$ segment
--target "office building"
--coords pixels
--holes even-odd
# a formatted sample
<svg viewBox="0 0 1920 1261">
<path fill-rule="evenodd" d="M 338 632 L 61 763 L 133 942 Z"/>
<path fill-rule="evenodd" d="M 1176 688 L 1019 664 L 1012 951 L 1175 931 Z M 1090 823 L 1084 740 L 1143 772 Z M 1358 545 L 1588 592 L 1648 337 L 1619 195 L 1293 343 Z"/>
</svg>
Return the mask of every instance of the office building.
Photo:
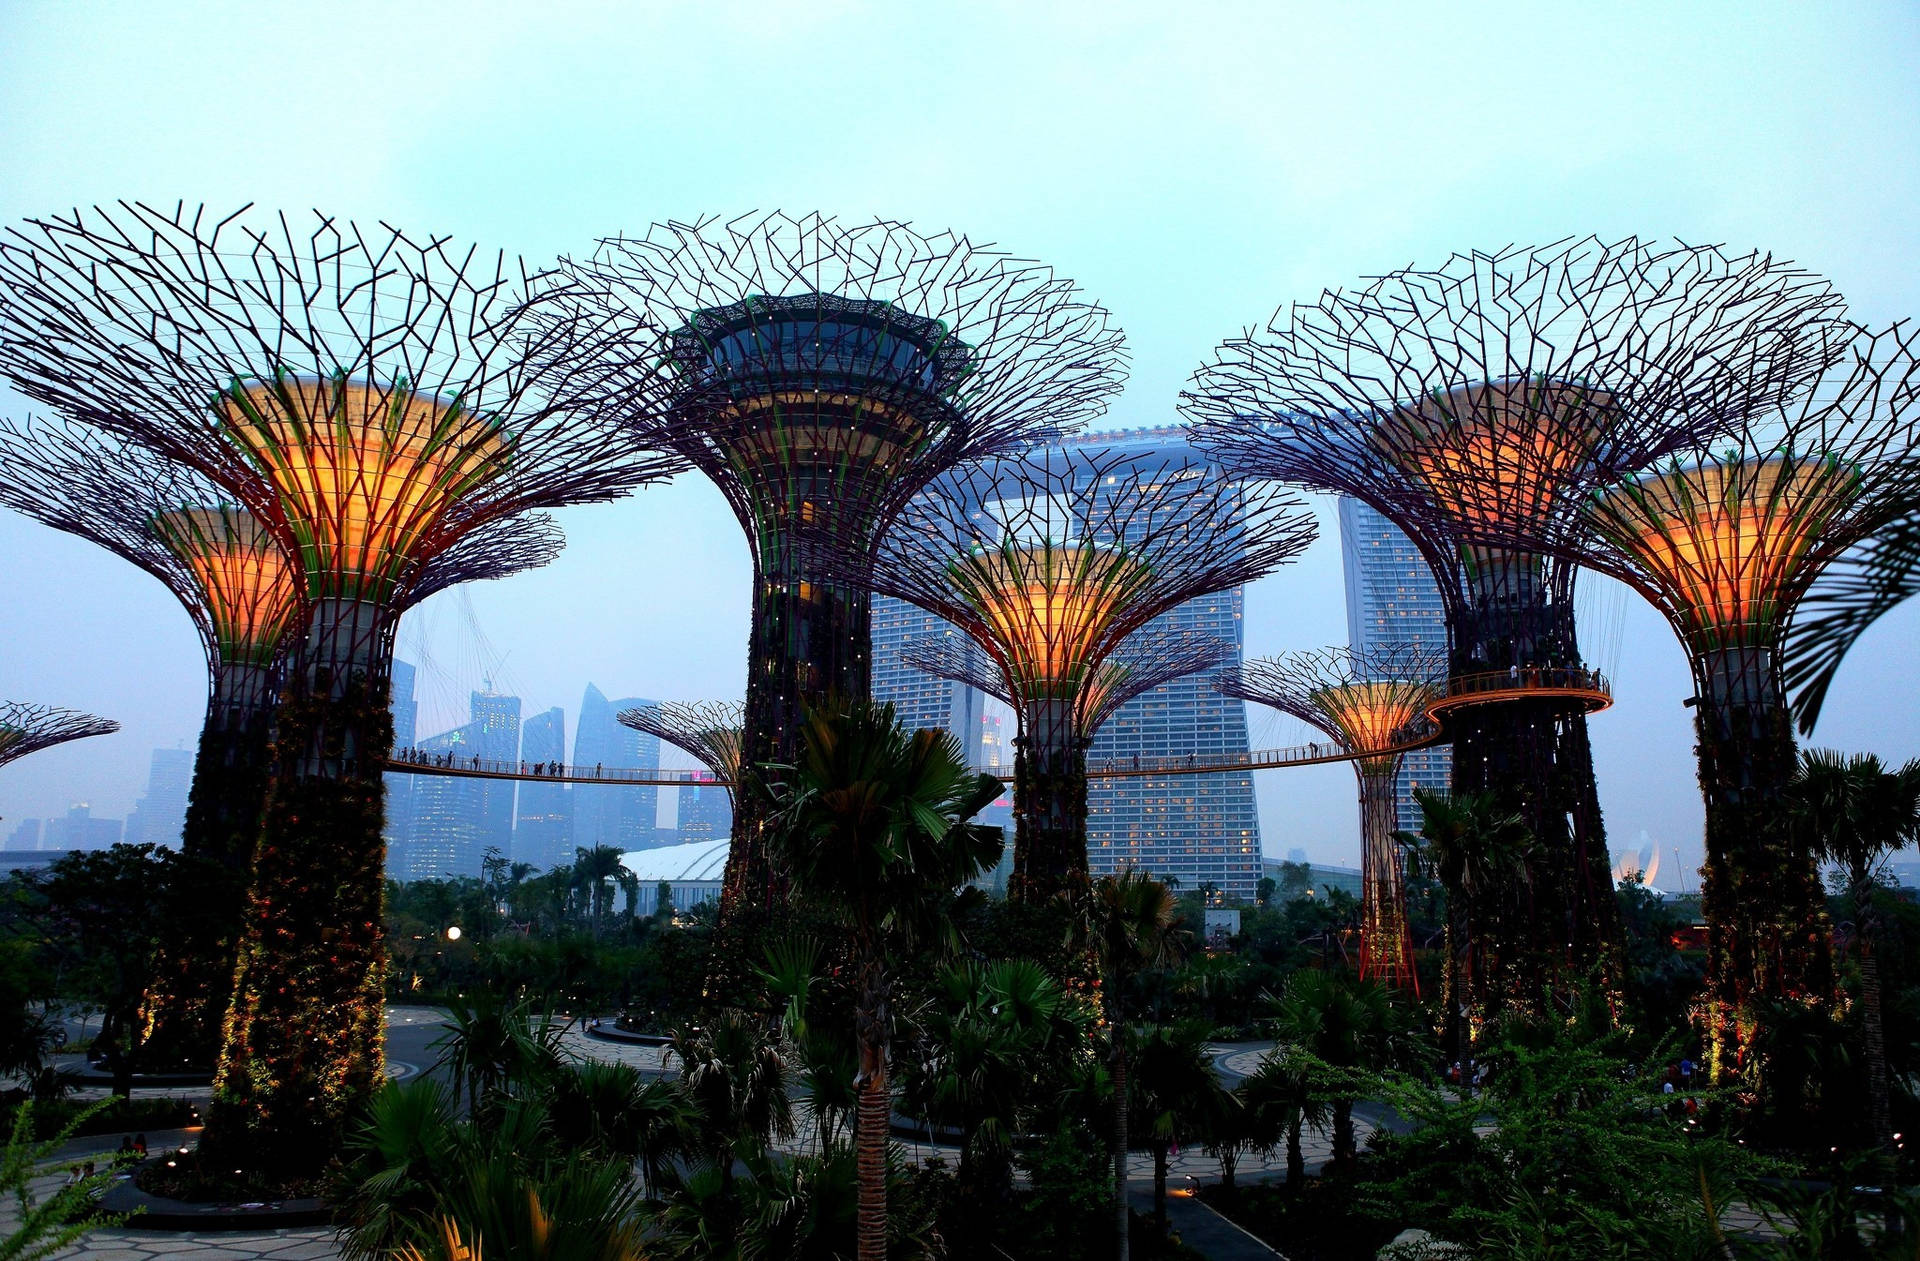
<svg viewBox="0 0 1920 1261">
<path fill-rule="evenodd" d="M 703 783 L 677 789 L 677 832 L 680 843 L 695 843 L 728 838 L 732 824 L 731 796 L 726 788 L 712 782 L 711 773 L 701 772 L 696 775 Z"/>
<path fill-rule="evenodd" d="M 980 764 L 979 742 L 983 697 L 978 690 L 958 682 L 934 677 L 906 664 L 900 657 L 909 645 L 930 640 L 950 640 L 973 652 L 972 643 L 944 619 L 898 599 L 877 595 L 873 601 L 872 632 L 873 654 L 872 698 L 877 702 L 893 703 L 899 721 L 909 729 L 942 728 L 954 734 L 971 764 Z"/>
<path fill-rule="evenodd" d="M 121 820 L 96 818 L 91 815 L 90 804 L 74 803 L 63 817 L 45 821 L 43 849 L 59 851 L 106 849 L 122 841 L 123 825 Z"/>
<path fill-rule="evenodd" d="M 481 875 L 481 861 L 490 848 L 508 855 L 512 844 L 513 780 L 433 775 L 414 775 L 411 825 L 399 878 L 412 880 Z M 450 731 L 418 741 L 418 749 L 429 758 L 450 757 L 456 766 L 476 758 L 513 765 L 518 761 L 520 699 L 488 690 L 470 693 L 470 720 Z"/>
<path fill-rule="evenodd" d="M 181 844 L 195 757 L 193 752 L 181 749 L 155 749 L 151 754 L 148 786 L 124 825 L 123 840 L 129 844 L 151 844 L 177 848 Z"/>
<path fill-rule="evenodd" d="M 1431 569 L 1405 534 L 1371 507 L 1355 499 L 1342 496 L 1338 511 L 1341 539 L 1350 649 L 1358 655 L 1387 645 L 1414 644 L 1445 656 L 1448 644 L 1444 606 Z M 1421 788 L 1444 793 L 1450 790 L 1451 747 L 1442 745 L 1405 754 L 1395 788 L 1399 829 L 1417 832 L 1421 822 L 1413 790 Z"/>
<path fill-rule="evenodd" d="M 531 863 L 542 872 L 572 859 L 572 817 L 571 792 L 566 784 L 533 781 L 519 784 L 518 810 L 510 853 L 513 861 Z M 564 709 L 556 707 L 524 719 L 520 734 L 520 759 L 531 766 L 549 766 L 566 761 Z"/>
<path fill-rule="evenodd" d="M 649 786 L 579 785 L 572 790 L 572 846 L 590 849 L 604 844 L 627 852 L 655 846 L 658 788 Z M 624 709 L 651 705 L 655 702 L 639 698 L 608 699 L 595 685 L 589 684 L 583 697 L 575 737 L 572 764 L 590 776 L 596 768 L 655 769 L 659 767 L 660 745 L 658 738 L 619 724 L 616 715 Z"/>
</svg>

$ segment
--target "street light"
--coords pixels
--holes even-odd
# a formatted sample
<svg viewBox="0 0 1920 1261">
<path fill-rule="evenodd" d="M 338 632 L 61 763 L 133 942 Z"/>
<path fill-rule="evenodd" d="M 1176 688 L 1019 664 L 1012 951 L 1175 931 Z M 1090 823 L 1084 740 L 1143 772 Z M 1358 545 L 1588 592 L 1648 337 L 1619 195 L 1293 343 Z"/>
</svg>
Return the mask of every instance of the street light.
<svg viewBox="0 0 1920 1261">
<path fill-rule="evenodd" d="M 462 935 L 462 929 L 457 925 L 451 925 L 445 931 L 445 935 L 449 941 L 458 941 Z"/>
</svg>

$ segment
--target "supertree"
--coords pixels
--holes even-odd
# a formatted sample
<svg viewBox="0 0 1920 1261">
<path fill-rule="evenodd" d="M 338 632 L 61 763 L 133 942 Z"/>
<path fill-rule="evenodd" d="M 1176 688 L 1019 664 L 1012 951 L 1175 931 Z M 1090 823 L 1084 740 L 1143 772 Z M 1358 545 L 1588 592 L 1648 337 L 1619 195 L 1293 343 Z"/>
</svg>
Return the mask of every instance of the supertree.
<svg viewBox="0 0 1920 1261">
<path fill-rule="evenodd" d="M 842 223 L 827 216 L 771 214 L 656 225 L 644 237 L 607 239 L 589 260 L 561 264 L 574 281 L 571 348 L 594 348 L 586 392 L 611 406 L 646 443 L 680 455 L 708 476 L 731 504 L 750 544 L 754 582 L 741 756 L 742 770 L 722 910 L 771 908 L 778 886 L 761 841 L 768 799 L 753 783 L 756 766 L 793 763 L 803 704 L 829 693 L 864 698 L 870 690 L 871 614 L 867 592 L 835 576 L 826 559 L 834 546 L 866 554 L 920 488 L 956 465 L 1025 447 L 1046 434 L 1099 414 L 1122 380 L 1122 338 L 1103 311 L 1049 269 L 949 232 L 924 234 L 896 221 Z"/>
<path fill-rule="evenodd" d="M 1168 662 L 1187 664 L 1169 640 L 1143 639 L 1132 658 L 1123 651 L 1128 639 L 1156 617 L 1197 596 L 1245 584 L 1297 556 L 1315 537 L 1312 521 L 1292 496 L 1275 487 L 1247 488 L 1191 458 L 1065 449 L 974 464 L 942 478 L 910 503 L 871 555 L 856 541 L 842 559 L 848 573 L 861 572 L 872 591 L 906 601 L 946 619 L 976 644 L 1001 679 L 996 690 L 1019 714 L 1014 786 L 1016 833 L 1010 895 L 1033 902 L 1083 891 L 1087 880 L 1087 751 L 1093 728 L 1134 680 L 1166 681 Z"/>
<path fill-rule="evenodd" d="M 1630 584 L 1665 614 L 1688 652 L 1694 675 L 1700 777 L 1706 804 L 1706 863 L 1702 872 L 1702 907 L 1710 936 L 1706 1003 L 1709 1074 L 1718 1081 L 1746 1071 L 1763 1078 L 1767 1067 L 1746 1054 L 1771 1004 L 1825 1005 L 1833 996 L 1829 934 L 1815 861 L 1791 829 L 1784 793 L 1796 767 L 1796 749 L 1783 672 L 1799 603 L 1829 565 L 1912 510 L 1920 419 L 1920 330 L 1904 322 L 1874 333 L 1859 329 L 1821 380 L 1785 405 L 1591 496 L 1564 517 L 1550 539 L 1579 559 Z"/>
<path fill-rule="evenodd" d="M 147 1023 L 173 1027 L 150 1033 L 145 1042 L 209 1064 L 226 1004 L 233 958 L 269 775 L 270 722 L 288 629 L 302 622 L 303 580 L 299 563 L 250 512 L 222 501 L 221 491 L 191 469 L 76 422 L 0 423 L 0 505 L 105 548 L 156 577 L 185 608 L 203 644 L 211 683 L 181 842 L 183 854 L 208 861 L 193 923 L 169 923 L 167 982 L 150 995 Z M 560 532 L 545 513 L 490 521 L 429 562 L 396 603 L 401 610 L 458 581 L 495 578 L 548 563 L 561 547 Z"/>
<path fill-rule="evenodd" d="M 1585 720 L 1598 682 L 1583 667 L 1573 619 L 1574 564 L 1521 543 L 1566 503 L 1787 396 L 1825 366 L 1839 301 L 1825 282 L 1761 254 L 1583 238 L 1536 249 L 1456 255 L 1436 269 L 1394 271 L 1357 292 L 1329 291 L 1224 344 L 1183 398 L 1196 441 L 1237 472 L 1352 496 L 1376 509 L 1408 536 L 1434 571 L 1445 609 L 1456 707 L 1449 717 L 1456 793 L 1489 794 L 1533 832 L 1523 912 L 1507 918 L 1476 981 L 1482 1006 L 1543 1010 L 1597 970 L 1608 992 L 1618 992 L 1620 932 Z"/>
<path fill-rule="evenodd" d="M 555 405 L 570 389 L 559 368 L 531 368 L 534 351 L 551 366 L 571 326 L 531 318 L 554 284 L 504 256 L 316 214 L 304 234 L 285 218 L 121 205 L 23 223 L 0 240 L 0 367 L 29 398 L 197 470 L 301 561 L 305 623 L 295 634 L 277 709 L 273 780 L 265 805 L 205 1151 L 297 1165 L 321 1160 L 348 1109 L 382 1081 L 382 777 L 392 738 L 386 688 L 397 611 L 427 565 L 487 523 L 542 507 L 612 498 L 679 466 L 642 449 L 618 426 Z"/>
<path fill-rule="evenodd" d="M 1221 674 L 1215 684 L 1220 693 L 1278 709 L 1318 728 L 1351 754 L 1359 782 L 1362 832 L 1362 888 L 1360 973 L 1394 986 L 1417 989 L 1397 833 L 1396 781 L 1403 755 L 1397 750 L 1426 733 L 1429 709 L 1445 695 L 1445 655 L 1411 644 L 1383 646 L 1360 654 L 1341 647 L 1252 660 Z"/>
<path fill-rule="evenodd" d="M 663 740 L 696 758 L 725 783 L 731 797 L 740 777 L 743 709 L 741 702 L 718 701 L 714 702 L 665 702 L 622 710 L 615 716 L 621 724 Z"/>
<path fill-rule="evenodd" d="M 22 702 L 0 702 L 0 767 L 38 751 L 69 741 L 113 733 L 120 729 L 117 722 L 65 709 Z"/>
</svg>

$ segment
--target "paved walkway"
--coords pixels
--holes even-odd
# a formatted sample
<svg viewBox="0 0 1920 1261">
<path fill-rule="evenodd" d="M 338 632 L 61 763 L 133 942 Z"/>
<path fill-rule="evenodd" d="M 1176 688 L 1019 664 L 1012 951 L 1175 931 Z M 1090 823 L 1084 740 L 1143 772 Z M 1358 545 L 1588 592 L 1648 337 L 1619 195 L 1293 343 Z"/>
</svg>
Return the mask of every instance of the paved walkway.
<svg viewBox="0 0 1920 1261">
<path fill-rule="evenodd" d="M 330 1228 L 318 1227 L 258 1233 L 140 1231 L 136 1219 L 128 1227 L 99 1230 L 60 1254 L 57 1261 L 154 1261 L 177 1258 L 213 1261 L 326 1261 L 339 1256 Z M 1169 1200 L 1169 1216 L 1186 1240 L 1214 1261 L 1266 1261 L 1276 1254 L 1194 1199 L 1175 1197 Z M 591 1039 L 576 1025 L 563 1036 L 564 1051 L 579 1059 L 628 1063 L 650 1073 L 674 1072 L 664 1048 Z M 79 1139 L 60 1150 L 62 1164 L 34 1184 L 41 1193 L 57 1187 L 64 1177 L 64 1162 L 111 1156 L 120 1142 L 117 1134 Z M 1190 1179 L 1217 1181 L 1219 1164 L 1197 1147 L 1187 1146 L 1169 1160 L 1169 1186 L 1179 1189 Z M 1137 1208 L 1151 1212 L 1152 1160 L 1148 1153 L 1135 1153 L 1130 1160 L 1130 1192 Z M 1215 1046 L 1216 1061 L 1228 1076 L 1244 1076 L 1268 1047 Z M 397 1007 L 388 1010 L 387 1025 L 420 1032 L 440 1025 L 444 1014 L 431 1008 Z M 1249 1182 L 1284 1175 L 1284 1154 L 1269 1158 L 1243 1156 L 1237 1176 Z M 803 1102 L 797 1109 L 798 1134 L 781 1148 L 795 1154 L 816 1151 L 821 1137 Z M 938 1156 L 954 1164 L 955 1149 L 923 1141 L 900 1141 L 906 1157 L 916 1163 Z M 153 1149 L 197 1141 L 197 1130 L 148 1135 Z M 1304 1146 L 1310 1167 L 1330 1157 L 1329 1141 L 1308 1134 Z M 424 1070 L 426 1064 L 394 1059 L 389 1066 L 390 1076 L 405 1077 Z M 165 1091 L 139 1091 L 135 1094 L 173 1094 L 205 1100 L 207 1087 Z M 10 1228 L 15 1218 L 10 1205 L 0 1205 L 0 1234 Z M 1362 1143 L 1371 1130 L 1357 1117 Z"/>
</svg>

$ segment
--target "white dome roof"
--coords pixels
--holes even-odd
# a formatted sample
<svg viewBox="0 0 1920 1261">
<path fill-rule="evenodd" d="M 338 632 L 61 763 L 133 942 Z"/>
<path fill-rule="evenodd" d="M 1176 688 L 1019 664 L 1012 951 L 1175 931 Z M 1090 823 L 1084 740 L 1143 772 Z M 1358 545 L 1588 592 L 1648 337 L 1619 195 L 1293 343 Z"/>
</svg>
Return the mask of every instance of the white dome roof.
<svg viewBox="0 0 1920 1261">
<path fill-rule="evenodd" d="M 728 839 L 715 840 L 632 851 L 623 854 L 622 862 L 641 882 L 719 882 L 722 878 L 729 848 Z"/>
</svg>

